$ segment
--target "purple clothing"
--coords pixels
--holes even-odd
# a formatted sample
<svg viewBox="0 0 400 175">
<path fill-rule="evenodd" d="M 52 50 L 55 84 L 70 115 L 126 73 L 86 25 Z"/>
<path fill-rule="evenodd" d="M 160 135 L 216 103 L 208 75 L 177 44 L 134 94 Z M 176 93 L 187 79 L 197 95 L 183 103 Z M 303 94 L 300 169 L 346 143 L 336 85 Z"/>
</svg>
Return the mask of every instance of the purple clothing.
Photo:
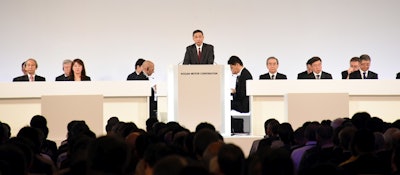
<svg viewBox="0 0 400 175">
<path fill-rule="evenodd" d="M 291 158 L 293 162 L 294 166 L 295 174 L 298 174 L 299 166 L 303 156 L 305 152 L 306 151 L 316 146 L 317 142 L 315 141 L 307 141 L 305 145 L 301 147 L 294 150 L 293 151 L 291 155 Z"/>
</svg>

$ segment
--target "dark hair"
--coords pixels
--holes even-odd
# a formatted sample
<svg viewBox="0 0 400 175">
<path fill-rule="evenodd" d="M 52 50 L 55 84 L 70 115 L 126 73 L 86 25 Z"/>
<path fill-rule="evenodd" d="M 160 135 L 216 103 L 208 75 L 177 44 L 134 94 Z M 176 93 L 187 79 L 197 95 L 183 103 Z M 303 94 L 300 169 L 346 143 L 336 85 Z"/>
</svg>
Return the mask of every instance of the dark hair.
<svg viewBox="0 0 400 175">
<path fill-rule="evenodd" d="M 37 115 L 33 116 L 30 122 L 30 125 L 31 127 L 40 128 L 47 126 L 47 121 L 45 117 L 41 115 Z"/>
<path fill-rule="evenodd" d="M 153 127 L 155 123 L 159 122 L 157 118 L 150 118 L 146 120 L 146 128 L 147 132 L 154 133 L 153 131 Z"/>
<path fill-rule="evenodd" d="M 371 60 L 369 55 L 365 54 L 364 54 L 360 56 L 360 62 L 364 60 L 365 61 L 370 61 Z"/>
<path fill-rule="evenodd" d="M 202 31 L 197 29 L 198 30 L 193 31 L 192 37 L 193 36 L 197 33 L 201 33 L 203 36 L 203 32 Z"/>
<path fill-rule="evenodd" d="M 231 65 L 239 64 L 239 65 L 243 66 L 243 64 L 240 58 L 236 56 L 231 56 L 228 61 L 228 64 Z"/>
<path fill-rule="evenodd" d="M 353 148 L 357 148 L 358 153 L 369 153 L 374 151 L 375 138 L 372 131 L 370 131 L 366 129 L 360 129 L 355 132 L 352 143 L 353 147 Z"/>
<path fill-rule="evenodd" d="M 203 129 L 209 129 L 213 131 L 216 131 L 215 127 L 211 124 L 206 122 L 201 122 L 203 123 L 199 123 L 196 127 L 195 132 L 197 132 Z"/>
<path fill-rule="evenodd" d="M 350 62 L 357 62 L 355 61 L 359 62 L 360 60 L 360 58 L 358 57 L 352 57 L 350 60 Z"/>
<path fill-rule="evenodd" d="M 73 66 L 76 62 L 77 63 L 82 66 L 81 79 L 82 77 L 86 77 L 86 75 L 85 66 L 82 60 L 78 58 L 76 59 L 74 59 L 71 65 L 72 65 L 71 68 L 71 75 L 70 73 L 71 80 L 74 80 L 74 75 Z"/>
<path fill-rule="evenodd" d="M 116 137 L 108 136 L 102 136 L 91 142 L 88 148 L 88 164 L 89 172 L 101 172 L 105 174 L 124 174 L 127 163 L 130 158 L 130 152 L 126 143 L 121 139 Z M 87 173 L 90 174 L 92 173 Z"/>
<path fill-rule="evenodd" d="M 145 60 L 141 58 L 140 58 L 136 61 L 135 65 L 135 69 L 139 66 L 141 66 Z"/>
<path fill-rule="evenodd" d="M 239 175 L 243 174 L 244 170 L 245 159 L 243 151 L 237 146 L 233 144 L 224 144 L 220 149 L 217 156 L 218 160 L 217 160 L 221 171 L 226 175 Z"/>
<path fill-rule="evenodd" d="M 266 62 L 267 64 L 269 60 L 274 59 L 275 59 L 278 65 L 279 65 L 279 60 L 275 57 L 272 56 L 272 57 L 267 58 Z"/>
<path fill-rule="evenodd" d="M 313 57 L 308 61 L 310 61 L 310 65 L 311 65 L 315 62 L 320 61 L 322 62 L 321 58 L 320 58 L 316 56 L 314 57 Z"/>
<path fill-rule="evenodd" d="M 306 65 L 311 65 L 312 63 L 311 62 L 312 58 L 311 58 L 307 60 Z"/>
<path fill-rule="evenodd" d="M 113 126 L 117 124 L 119 121 L 120 120 L 116 117 L 114 116 L 110 118 L 109 118 L 107 122 L 106 128 L 105 128 L 107 132 L 110 132 Z"/>
</svg>

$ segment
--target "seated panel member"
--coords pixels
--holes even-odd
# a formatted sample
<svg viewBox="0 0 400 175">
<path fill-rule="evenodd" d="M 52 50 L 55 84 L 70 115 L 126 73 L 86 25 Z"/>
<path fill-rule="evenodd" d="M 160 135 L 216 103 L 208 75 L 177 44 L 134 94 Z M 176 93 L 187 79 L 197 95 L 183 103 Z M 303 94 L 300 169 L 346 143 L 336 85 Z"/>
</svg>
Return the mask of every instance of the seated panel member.
<svg viewBox="0 0 400 175">
<path fill-rule="evenodd" d="M 141 64 L 142 73 L 138 75 L 135 79 L 127 79 L 130 80 L 149 80 L 149 78 L 154 72 L 154 64 L 152 61 L 146 60 Z M 156 84 L 151 89 L 151 95 L 149 99 L 150 103 L 149 104 L 149 114 L 150 118 L 157 118 L 157 101 L 155 101 Z"/>
<path fill-rule="evenodd" d="M 397 74 L 396 79 L 400 79 L 400 72 L 398 73 Z"/>
<path fill-rule="evenodd" d="M 259 76 L 260 81 L 262 79 L 272 80 L 279 79 L 287 79 L 286 75 L 282 74 L 277 72 L 277 70 L 279 66 L 279 62 L 277 58 L 273 57 L 269 57 L 266 61 L 266 66 L 268 70 L 268 73 Z"/>
<path fill-rule="evenodd" d="M 195 30 L 193 33 L 193 39 L 195 43 L 193 45 L 187 46 L 185 56 L 183 62 L 184 65 L 193 64 L 213 64 L 214 62 L 214 49 L 213 45 L 203 43 L 204 37 L 203 32 L 200 30 Z"/>
<path fill-rule="evenodd" d="M 356 71 L 352 73 L 349 75 L 349 79 L 378 79 L 378 74 L 369 70 L 370 65 L 371 61 L 369 55 L 364 54 L 360 56 L 360 67 L 359 71 Z"/>
<path fill-rule="evenodd" d="M 26 61 L 25 62 L 25 67 L 26 75 L 21 76 L 13 79 L 13 82 L 24 81 L 34 82 L 35 81 L 45 81 L 45 78 L 41 76 L 35 74 L 36 71 L 38 67 L 37 61 L 35 59 L 31 58 L 30 58 Z"/>
<path fill-rule="evenodd" d="M 307 78 L 308 79 L 332 79 L 332 78 L 331 74 L 326 72 L 322 71 L 322 60 L 318 57 L 312 57 L 310 60 L 311 65 L 312 69 L 312 73 L 309 74 Z"/>
<path fill-rule="evenodd" d="M 128 75 L 127 80 L 135 80 L 139 78 L 139 77 L 143 77 L 142 67 L 141 67 L 142 65 L 145 60 L 141 58 L 140 58 L 136 61 L 135 66 L 135 71 L 132 73 Z"/>
<path fill-rule="evenodd" d="M 302 72 L 298 74 L 297 79 L 308 79 L 308 75 L 312 72 L 311 61 L 310 63 L 311 59 L 309 59 L 306 63 L 306 71 Z"/>
<path fill-rule="evenodd" d="M 231 109 L 242 113 L 249 112 L 249 98 L 246 94 L 246 80 L 251 80 L 252 76 L 250 72 L 244 67 L 242 62 L 239 57 L 235 56 L 231 56 L 229 60 L 228 61 L 232 74 L 236 74 L 237 76 L 236 82 L 235 89 L 231 89 L 231 94 L 233 95 L 233 99 L 231 102 Z"/>
<path fill-rule="evenodd" d="M 25 75 L 27 74 L 25 70 L 25 60 L 21 65 L 21 70 L 24 76 Z"/>
<path fill-rule="evenodd" d="M 72 63 L 72 61 L 68 59 L 67 59 L 63 61 L 63 68 L 64 74 L 60 75 L 61 76 L 56 77 L 55 81 L 68 81 L 68 78 L 70 75 Z"/>
<path fill-rule="evenodd" d="M 86 75 L 86 72 L 84 64 L 82 60 L 78 58 L 73 60 L 71 70 L 70 77 L 69 75 L 68 81 L 91 81 L 91 79 L 90 77 Z"/>
<path fill-rule="evenodd" d="M 359 57 L 353 57 L 353 59 L 352 57 L 350 61 L 350 65 L 349 69 L 341 72 L 342 78 L 343 79 L 349 79 L 349 75 L 353 72 L 358 71 L 360 66 L 359 67 L 360 62 L 359 61 Z"/>
</svg>

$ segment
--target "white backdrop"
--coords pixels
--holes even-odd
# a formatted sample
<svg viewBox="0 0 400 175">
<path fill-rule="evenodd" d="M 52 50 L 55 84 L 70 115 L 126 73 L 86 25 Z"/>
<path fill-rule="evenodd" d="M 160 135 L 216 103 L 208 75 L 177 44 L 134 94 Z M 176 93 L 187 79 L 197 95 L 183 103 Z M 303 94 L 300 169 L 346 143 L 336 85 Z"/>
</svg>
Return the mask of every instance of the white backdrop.
<svg viewBox="0 0 400 175">
<path fill-rule="evenodd" d="M 266 71 L 265 59 L 270 56 L 276 56 L 280 61 L 279 72 L 285 73 L 289 79 L 296 79 L 297 73 L 304 71 L 306 60 L 313 56 L 320 56 L 323 61 L 323 70 L 331 73 L 334 79 L 339 79 L 341 71 L 347 69 L 349 58 L 366 53 L 372 57 L 371 70 L 379 73 L 379 79 L 394 79 L 396 73 L 400 71 L 400 43 L 400 0 L 394 0 L 240 0 L 204 0 L 200 1 L 184 0 L 148 0 L 144 1 L 134 0 L 0 0 L 0 81 L 8 82 L 21 74 L 20 66 L 23 61 L 31 57 L 37 59 L 39 66 L 37 74 L 46 77 L 48 81 L 54 81 L 55 77 L 62 74 L 62 60 L 80 58 L 84 60 L 88 75 L 95 81 L 123 81 L 133 70 L 136 59 L 140 57 L 154 61 L 156 65 L 154 77 L 159 81 L 167 81 L 167 66 L 177 64 L 183 60 L 185 47 L 193 43 L 191 35 L 193 30 L 200 29 L 204 31 L 206 43 L 214 44 L 217 64 L 225 64 L 231 55 L 238 55 L 256 79 Z"/>
</svg>

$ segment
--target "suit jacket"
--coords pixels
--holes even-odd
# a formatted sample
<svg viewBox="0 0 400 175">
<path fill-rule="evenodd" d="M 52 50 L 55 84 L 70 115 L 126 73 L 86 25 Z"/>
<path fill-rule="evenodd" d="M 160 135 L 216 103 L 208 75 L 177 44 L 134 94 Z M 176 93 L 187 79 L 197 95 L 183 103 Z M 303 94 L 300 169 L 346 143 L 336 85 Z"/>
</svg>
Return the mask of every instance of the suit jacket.
<svg viewBox="0 0 400 175">
<path fill-rule="evenodd" d="M 148 78 L 142 73 L 144 72 L 140 72 L 139 76 L 136 72 L 136 71 L 128 75 L 127 80 L 137 80 L 145 78 Z"/>
<path fill-rule="evenodd" d="M 361 70 L 353 72 L 349 75 L 349 79 L 362 79 L 362 77 Z M 366 79 L 378 79 L 378 74 L 371 71 L 368 71 L 368 75 L 367 75 Z"/>
<path fill-rule="evenodd" d="M 397 72 L 397 76 L 396 79 L 400 79 L 400 72 L 398 74 Z"/>
<path fill-rule="evenodd" d="M 55 81 L 68 81 L 68 77 L 65 76 L 65 74 L 63 74 L 61 75 L 57 77 L 56 77 Z"/>
<path fill-rule="evenodd" d="M 320 79 L 332 79 L 332 78 L 331 74 L 326 72 L 322 71 Z M 306 79 L 316 79 L 316 78 L 313 72 L 312 72 L 309 74 L 308 75 Z"/>
<path fill-rule="evenodd" d="M 22 75 L 24 76 L 20 76 L 13 79 L 13 82 L 29 82 L 29 78 L 28 75 Z M 45 78 L 41 76 L 37 75 L 35 75 L 35 81 L 45 81 Z"/>
<path fill-rule="evenodd" d="M 307 79 L 308 75 L 307 71 L 305 71 L 300 73 L 299 73 L 297 77 L 297 79 Z"/>
<path fill-rule="evenodd" d="M 250 72 L 245 68 L 244 67 L 240 75 L 240 76 L 237 77 L 235 89 L 236 91 L 237 92 L 233 94 L 233 98 L 232 103 L 240 104 L 238 108 L 237 109 L 233 108 L 239 112 L 249 112 L 249 98 L 246 94 L 246 80 L 251 80 L 252 78 L 252 76 Z"/>
<path fill-rule="evenodd" d="M 347 79 L 348 73 L 348 71 L 346 70 L 341 72 L 342 78 L 343 79 Z"/>
<path fill-rule="evenodd" d="M 270 74 L 269 73 L 265 73 L 267 74 L 260 75 L 259 79 L 261 80 L 262 79 L 271 79 Z M 279 73 L 277 73 L 275 79 L 287 79 L 287 76 L 283 74 Z"/>
<path fill-rule="evenodd" d="M 214 62 L 214 49 L 213 45 L 212 45 L 204 43 L 203 44 L 201 51 L 201 58 L 199 63 L 198 56 L 198 51 L 195 45 L 196 44 L 191 45 L 186 48 L 186 51 L 183 63 L 184 65 L 191 64 L 213 64 Z"/>
<path fill-rule="evenodd" d="M 81 81 L 91 81 L 91 78 L 88 76 L 82 76 L 81 79 Z M 66 81 L 74 81 L 74 78 L 71 76 L 69 76 Z"/>
</svg>

